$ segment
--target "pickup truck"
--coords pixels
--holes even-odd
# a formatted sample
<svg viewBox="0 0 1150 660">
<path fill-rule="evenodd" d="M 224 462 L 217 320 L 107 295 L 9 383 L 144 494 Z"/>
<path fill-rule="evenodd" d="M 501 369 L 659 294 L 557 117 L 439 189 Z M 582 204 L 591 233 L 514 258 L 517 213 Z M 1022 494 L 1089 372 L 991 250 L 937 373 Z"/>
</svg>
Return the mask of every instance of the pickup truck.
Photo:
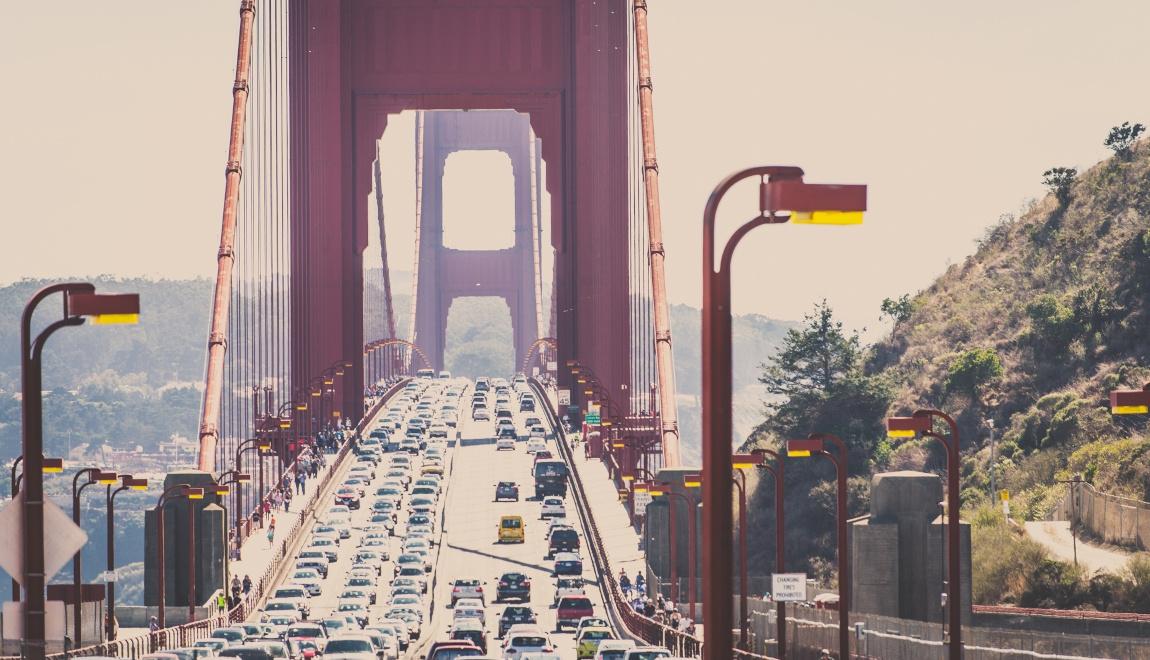
<svg viewBox="0 0 1150 660">
<path fill-rule="evenodd" d="M 575 627 L 581 618 L 594 616 L 593 606 L 588 596 L 565 596 L 559 599 L 557 610 L 556 629 L 561 630 L 566 627 Z"/>
</svg>

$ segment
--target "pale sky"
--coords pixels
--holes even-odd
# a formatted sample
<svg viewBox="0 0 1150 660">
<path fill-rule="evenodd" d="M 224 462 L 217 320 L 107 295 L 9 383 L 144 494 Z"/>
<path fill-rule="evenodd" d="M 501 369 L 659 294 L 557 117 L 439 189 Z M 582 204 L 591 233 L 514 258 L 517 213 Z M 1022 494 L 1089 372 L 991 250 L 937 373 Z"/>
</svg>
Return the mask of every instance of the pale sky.
<svg viewBox="0 0 1150 660">
<path fill-rule="evenodd" d="M 1028 197 L 1041 196 L 1041 171 L 1056 165 L 1087 167 L 1108 154 L 1101 144 L 1109 127 L 1124 121 L 1150 121 L 1150 87 L 1144 84 L 1147 60 L 1141 35 L 1150 23 L 1150 3 L 1142 0 L 969 0 L 960 4 L 903 0 L 723 0 L 719 2 L 653 0 L 650 10 L 657 133 L 671 301 L 698 304 L 700 293 L 700 215 L 708 192 L 722 176 L 742 166 L 773 163 L 804 166 L 808 181 L 870 184 L 870 212 L 861 228 L 767 227 L 747 238 L 736 259 L 735 311 L 797 319 L 824 295 L 851 326 L 875 326 L 880 299 L 916 290 L 973 250 L 975 240 L 1001 213 L 1016 211 Z M 0 283 L 30 276 L 96 275 L 211 276 L 218 237 L 238 2 L 234 0 L 58 0 L 54 2 L 0 2 L 0 55 L 4 100 L 1 104 L 0 218 L 6 231 L 0 246 Z M 411 208 L 410 173 L 388 175 L 389 218 Z M 727 228 L 756 212 L 753 189 L 726 201 Z M 399 219 L 389 240 L 396 268 L 411 263 L 410 235 L 403 237 Z M 387 136 L 410 154 L 409 136 Z"/>
</svg>

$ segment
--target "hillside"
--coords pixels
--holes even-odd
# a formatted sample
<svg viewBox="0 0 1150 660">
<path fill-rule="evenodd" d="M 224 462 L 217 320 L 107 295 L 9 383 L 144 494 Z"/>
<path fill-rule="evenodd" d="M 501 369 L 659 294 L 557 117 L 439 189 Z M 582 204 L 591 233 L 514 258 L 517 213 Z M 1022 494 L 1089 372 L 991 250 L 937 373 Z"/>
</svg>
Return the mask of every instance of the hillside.
<svg viewBox="0 0 1150 660">
<path fill-rule="evenodd" d="M 909 314 L 897 322 L 890 337 L 874 346 L 868 370 L 888 374 L 896 385 L 893 413 L 928 405 L 953 412 L 960 422 L 964 452 L 964 502 L 968 504 L 988 492 L 989 430 L 982 420 L 991 419 L 999 436 L 998 484 L 1012 491 L 1012 508 L 1025 517 L 1043 516 L 1057 494 L 1053 480 L 1080 471 L 1100 489 L 1150 499 L 1144 421 L 1113 418 L 1108 412 L 1108 391 L 1119 386 L 1140 387 L 1150 376 L 1150 345 L 1145 342 L 1150 326 L 1150 150 L 1144 142 L 1135 146 L 1128 160 L 1115 156 L 1079 175 L 1064 194 L 1065 204 L 1054 193 L 1035 203 L 1018 218 L 1005 217 L 988 231 L 975 252 L 961 264 L 952 265 L 932 286 L 910 298 Z M 930 447 L 896 446 L 891 457 L 892 468 L 940 467 L 941 456 Z M 1133 435 L 1139 440 L 1105 459 L 1107 446 Z"/>
</svg>

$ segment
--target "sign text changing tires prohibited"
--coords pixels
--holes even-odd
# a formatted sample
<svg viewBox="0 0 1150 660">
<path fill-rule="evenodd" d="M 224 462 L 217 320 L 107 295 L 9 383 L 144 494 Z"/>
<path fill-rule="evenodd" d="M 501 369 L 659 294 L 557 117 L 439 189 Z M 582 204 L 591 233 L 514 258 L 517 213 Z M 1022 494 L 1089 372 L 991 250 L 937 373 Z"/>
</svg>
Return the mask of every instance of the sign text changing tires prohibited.
<svg viewBox="0 0 1150 660">
<path fill-rule="evenodd" d="M 806 601 L 806 573 L 772 573 L 772 597 L 775 602 L 799 602 Z"/>
</svg>

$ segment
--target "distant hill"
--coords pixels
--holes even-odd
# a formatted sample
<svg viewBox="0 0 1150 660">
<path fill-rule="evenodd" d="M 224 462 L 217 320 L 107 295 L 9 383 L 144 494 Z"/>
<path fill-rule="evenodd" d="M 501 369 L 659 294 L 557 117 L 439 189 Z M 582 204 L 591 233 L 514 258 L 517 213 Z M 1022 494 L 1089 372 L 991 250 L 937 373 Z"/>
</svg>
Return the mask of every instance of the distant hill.
<svg viewBox="0 0 1150 660">
<path fill-rule="evenodd" d="M 999 439 L 999 485 L 1012 491 L 1012 506 L 1023 516 L 1043 516 L 1061 489 L 1053 481 L 1078 471 L 1104 490 L 1150 500 L 1148 450 L 1143 419 L 1113 419 L 1108 410 L 1107 391 L 1120 386 L 1139 387 L 1150 378 L 1150 172 L 1150 145 L 1136 144 L 1129 159 L 1113 157 L 1080 174 L 1064 192 L 1065 204 L 1053 194 L 1035 203 L 1020 218 L 1006 217 L 989 229 L 974 254 L 950 268 L 928 288 L 909 299 L 908 314 L 896 324 L 891 335 L 874 346 L 869 369 L 889 373 L 898 387 L 894 412 L 930 405 L 954 412 L 960 422 L 964 452 L 964 501 L 984 495 L 988 488 L 989 430 L 983 420 L 993 420 Z M 897 446 L 891 460 L 899 467 L 940 466 L 941 456 L 929 447 Z M 908 258 L 930 259 L 929 246 L 923 246 Z M 1132 437 L 1138 440 L 1117 452 L 1117 443 Z M 992 363 L 996 358 L 1002 369 L 998 377 Z"/>
</svg>

